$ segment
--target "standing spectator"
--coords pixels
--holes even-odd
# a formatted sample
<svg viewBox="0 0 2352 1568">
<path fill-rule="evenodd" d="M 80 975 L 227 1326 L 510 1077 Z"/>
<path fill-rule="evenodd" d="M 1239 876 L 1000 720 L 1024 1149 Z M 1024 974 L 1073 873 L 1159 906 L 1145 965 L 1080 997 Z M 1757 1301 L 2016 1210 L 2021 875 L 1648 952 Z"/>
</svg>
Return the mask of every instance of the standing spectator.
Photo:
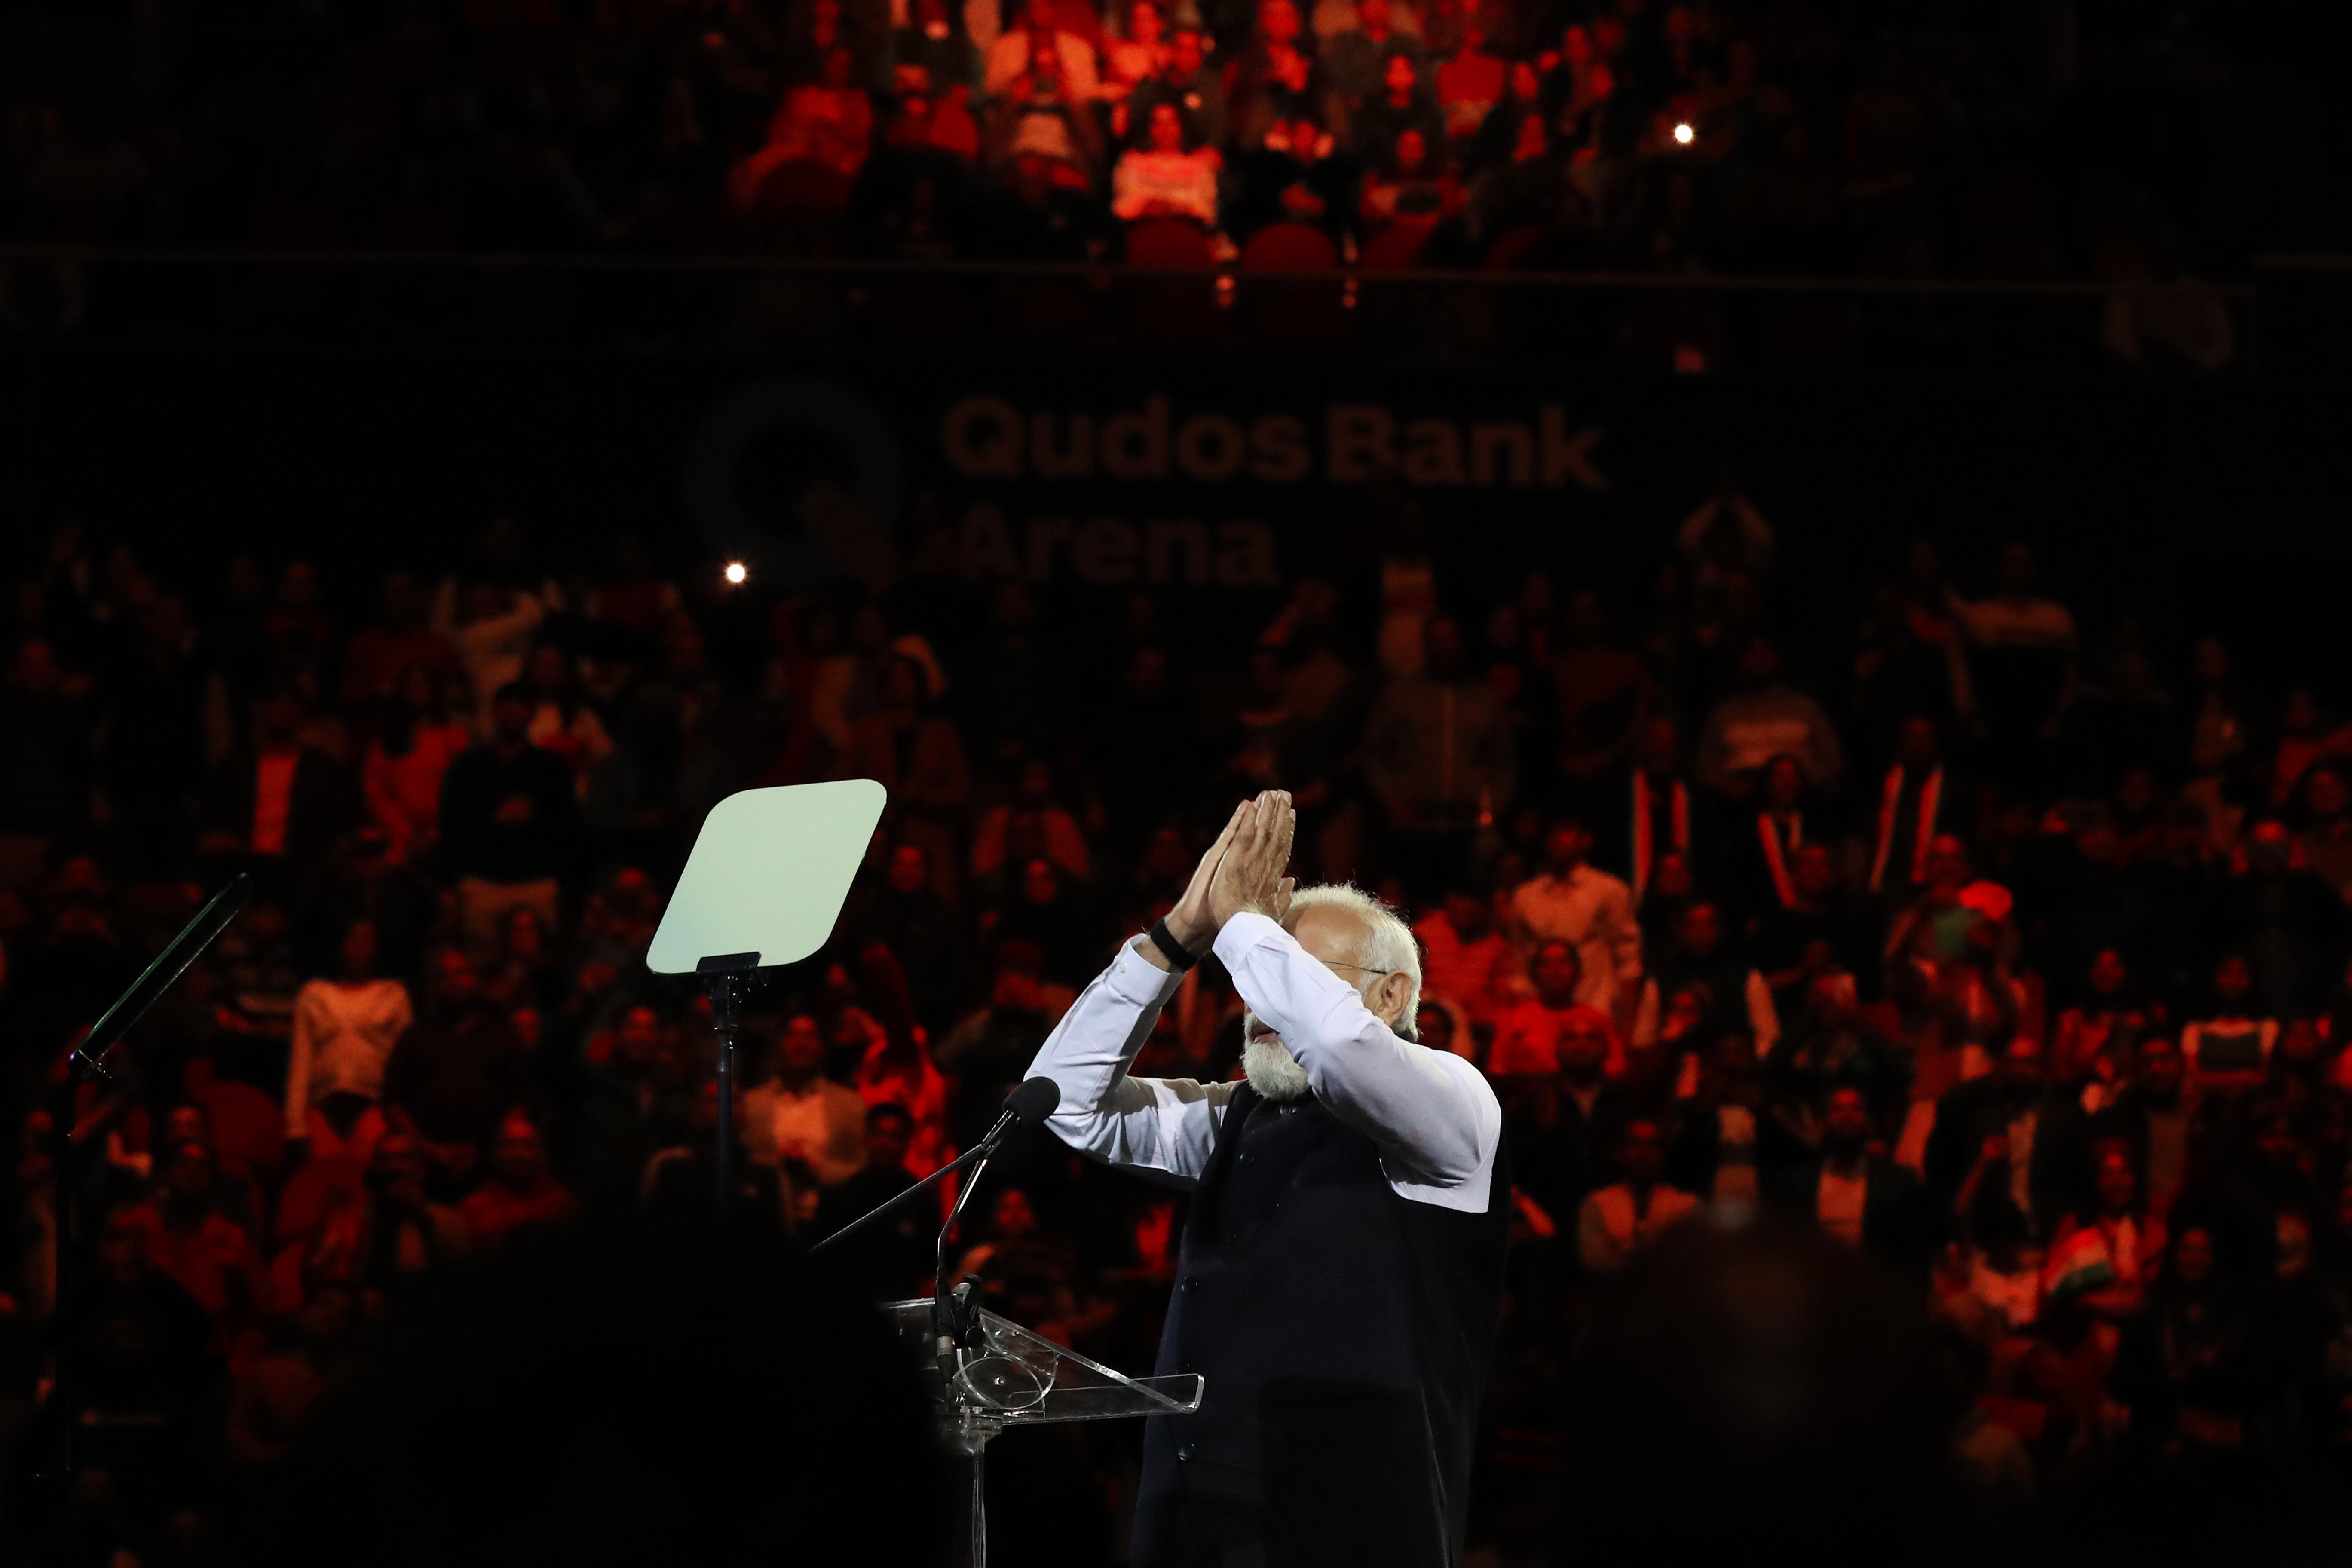
<svg viewBox="0 0 2352 1568">
<path fill-rule="evenodd" d="M 572 774 L 560 757 L 530 742 L 531 703 L 520 685 L 501 689 L 493 706 L 490 737 L 453 761 L 444 779 L 439 816 L 448 869 L 457 877 L 459 930 L 469 953 L 485 960 L 494 952 L 508 912 L 518 906 L 531 907 L 547 928 L 556 926 L 561 876 L 569 868 L 578 812 Z"/>
<path fill-rule="evenodd" d="M 1873 1148 L 1874 1131 L 1869 1100 L 1861 1088 L 1845 1084 L 1830 1089 L 1822 1104 L 1819 1155 L 1793 1165 L 1777 1180 L 1774 1196 L 1785 1211 L 1819 1226 L 1822 1232 L 1900 1267 L 1922 1266 L 1933 1231 L 1916 1176 Z"/>
<path fill-rule="evenodd" d="M 1441 910 L 1421 920 L 1412 929 L 1423 950 L 1423 996 L 1457 1006 L 1473 1025 L 1491 1027 L 1513 990 L 1511 946 L 1496 925 L 1494 900 L 1486 890 L 1473 884 L 1458 883 L 1447 889 Z"/>
<path fill-rule="evenodd" d="M 1786 752 L 1771 758 L 1764 767 L 1754 811 L 1739 815 L 1746 830 L 1734 832 L 1727 857 L 1733 872 L 1732 889 L 1738 897 L 1740 912 L 1750 920 L 1798 909 L 1803 900 L 1797 885 L 1796 867 L 1806 847 L 1822 847 L 1819 817 L 1807 810 L 1807 778 L 1802 762 Z"/>
<path fill-rule="evenodd" d="M 372 922 L 355 920 L 341 936 L 339 974 L 309 982 L 296 995 L 284 1105 L 288 1141 L 305 1143 L 312 1155 L 346 1154 L 364 1163 L 383 1127 L 379 1110 L 386 1068 L 402 1035 L 415 1019 L 409 993 L 400 981 L 376 974 L 377 938 Z"/>
<path fill-rule="evenodd" d="M 1616 1144 L 1616 1161 L 1622 1180 L 1588 1194 L 1579 1212 L 1577 1234 L 1578 1255 L 1588 1273 L 1610 1274 L 1622 1268 L 1633 1255 L 1697 1207 L 1697 1199 L 1661 1181 L 1665 1152 L 1663 1127 L 1654 1118 L 1637 1115 L 1625 1124 Z"/>
<path fill-rule="evenodd" d="M 529 1053 L 506 1019 L 485 1005 L 475 970 L 462 952 L 451 947 L 434 956 L 425 1013 L 402 1033 L 383 1072 L 383 1100 L 389 1115 L 420 1138 L 427 1157 L 458 1186 L 472 1182 L 482 1152 L 499 1129 L 500 1118 L 525 1102 L 530 1093 Z"/>
<path fill-rule="evenodd" d="M 614 752 L 614 745 L 596 710 L 583 702 L 575 671 L 562 647 L 545 643 L 532 651 L 525 666 L 527 694 L 534 708 L 527 733 L 531 742 L 562 759 L 574 776 L 576 793 L 584 794 L 590 774 Z"/>
<path fill-rule="evenodd" d="M 206 857 L 247 864 L 282 883 L 299 884 L 317 872 L 357 815 L 349 775 L 330 755 L 302 743 L 303 706 L 293 688 L 281 686 L 272 690 L 257 707 L 254 746 L 230 753 L 215 770 L 198 847 Z"/>
<path fill-rule="evenodd" d="M 1692 795 L 1683 771 L 1679 729 L 1671 718 L 1654 718 L 1640 728 L 1633 771 L 1622 798 L 1606 802 L 1600 819 L 1608 824 L 1612 863 L 1623 866 L 1632 899 L 1637 906 L 1645 903 L 1661 857 L 1678 856 L 1687 868 L 1697 847 Z"/>
<path fill-rule="evenodd" d="M 1738 656 L 1737 689 L 1711 711 L 1699 739 L 1698 771 L 1701 781 L 1719 795 L 1738 798 L 1750 794 L 1766 764 L 1783 752 L 1798 759 L 1810 786 L 1824 789 L 1835 786 L 1843 771 L 1843 754 L 1833 725 L 1817 701 L 1783 682 L 1779 651 L 1768 638 L 1751 637 Z"/>
<path fill-rule="evenodd" d="M 1941 756 L 1939 739 L 1933 720 L 1914 714 L 1900 722 L 1895 757 L 1882 784 L 1875 823 L 1868 890 L 1901 898 L 1915 896 L 1925 881 L 1930 847 L 1947 820 L 1958 820 L 1958 811 Z"/>
<path fill-rule="evenodd" d="M 461 616 L 451 617 L 451 606 L 457 596 L 455 588 L 445 588 L 436 607 L 435 627 L 457 646 L 474 697 L 476 723 L 484 731 L 495 729 L 494 706 L 508 686 L 520 678 L 527 651 L 546 613 L 539 598 L 529 593 L 478 581 L 464 587 Z"/>
<path fill-rule="evenodd" d="M 1612 1071 L 1622 1070 L 1622 1058 L 1605 1014 L 1577 1000 L 1581 973 L 1575 945 L 1558 939 L 1538 942 L 1528 965 L 1535 994 L 1507 1008 L 1499 1016 L 1486 1068 L 1491 1077 L 1501 1079 L 1518 1077 L 1549 1078 L 1559 1070 L 1560 1042 L 1570 1034 L 1600 1030 L 1610 1047 Z"/>
<path fill-rule="evenodd" d="M 370 816 L 385 836 L 388 858 L 399 863 L 432 854 L 437 847 L 440 791 L 448 766 L 469 744 L 469 732 L 464 723 L 448 718 L 442 708 L 441 689 L 425 668 L 414 665 L 400 675 L 382 714 L 380 733 L 369 742 L 362 762 L 362 788 Z"/>
<path fill-rule="evenodd" d="M 1554 823 L 1545 838 L 1546 870 L 1512 893 L 1510 919 L 1522 941 L 1561 940 L 1574 946 L 1582 972 L 1576 998 L 1621 1022 L 1630 1017 L 1643 976 L 1641 930 L 1633 914 L 1626 884 L 1586 864 L 1592 838 L 1580 822 L 1569 817 Z"/>
<path fill-rule="evenodd" d="M 1997 594 L 1986 600 L 1969 604 L 1948 589 L 1948 604 L 1972 646 L 1972 683 L 1986 731 L 1986 770 L 1992 782 L 2032 798 L 2046 785 L 2046 757 L 2074 697 L 2078 677 L 2076 626 L 2066 606 L 2037 594 L 2035 553 L 2030 545 L 2013 542 L 2001 551 Z"/>
<path fill-rule="evenodd" d="M 1426 64 L 1419 39 L 1395 31 L 1391 0 L 1355 0 L 1355 26 L 1331 37 L 1321 51 L 1326 85 L 1334 100 L 1350 109 L 1384 87 L 1383 76 L 1391 58 L 1402 56 L 1418 73 L 1425 73 Z"/>
<path fill-rule="evenodd" d="M 1471 832 L 1507 812 L 1517 779 L 1509 733 L 1492 689 L 1465 671 L 1462 637 L 1454 620 L 1441 615 L 1423 630 L 1428 658 L 1425 673 L 1392 677 L 1374 703 L 1363 742 L 1365 776 L 1383 808 L 1395 869 L 1411 895 L 1427 898 L 1466 858 Z"/>
<path fill-rule="evenodd" d="M 2243 955 L 2233 953 L 2224 956 L 2215 969 L 2209 1000 L 2181 1026 L 2179 1053 L 2197 1083 L 2210 1087 L 2235 1084 L 2246 1088 L 2258 1082 L 2269 1068 L 2281 1027 L 2276 1017 L 2264 1015 L 2255 1000 L 2252 970 Z"/>
<path fill-rule="evenodd" d="M 436 690 L 462 672 L 457 651 L 446 635 L 427 624 L 429 597 L 413 572 L 394 569 L 380 580 L 378 621 L 354 634 L 345 648 L 341 686 L 341 705 L 348 710 L 362 710 L 392 698 L 401 689 L 412 671 L 421 671 Z"/>
<path fill-rule="evenodd" d="M 798 1013 L 788 1020 L 777 1044 L 777 1073 L 767 1096 L 745 1096 L 746 1142 L 756 1151 L 763 1141 L 777 1160 L 798 1163 L 824 1188 L 847 1181 L 863 1165 L 866 1103 L 856 1090 L 822 1076 L 825 1040 L 814 1016 Z M 766 1123 L 756 1131 L 747 1124 L 754 1117 Z"/>
<path fill-rule="evenodd" d="M 864 1300 L 877 1301 L 898 1300 L 928 1288 L 938 1211 L 923 1203 L 908 1202 L 832 1249 L 835 1267 Z M 856 1173 L 820 1196 L 816 1227 L 826 1237 L 903 1193 L 918 1180 L 907 1168 L 913 1121 L 903 1106 L 884 1100 L 870 1106 L 865 1122 L 866 1161 Z"/>
</svg>

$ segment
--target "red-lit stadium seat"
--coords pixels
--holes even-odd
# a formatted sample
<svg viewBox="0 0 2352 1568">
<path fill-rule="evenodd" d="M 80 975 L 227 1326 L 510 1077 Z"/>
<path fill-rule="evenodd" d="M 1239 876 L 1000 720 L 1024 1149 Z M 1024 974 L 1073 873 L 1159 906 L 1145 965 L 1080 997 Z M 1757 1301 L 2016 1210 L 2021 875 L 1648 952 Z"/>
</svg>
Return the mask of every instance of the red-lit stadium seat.
<svg viewBox="0 0 2352 1568">
<path fill-rule="evenodd" d="M 1207 234 L 1197 223 L 1186 218 L 1160 216 L 1140 219 L 1127 226 L 1126 258 L 1130 266 L 1156 268 L 1209 268 L 1213 261 Z"/>
<path fill-rule="evenodd" d="M 1243 247 L 1240 263 L 1244 269 L 1297 270 L 1331 269 L 1339 265 L 1339 256 L 1329 238 L 1320 230 L 1300 223 L 1277 223 L 1257 232 Z"/>
<path fill-rule="evenodd" d="M 1411 222 L 1397 222 L 1387 225 L 1371 234 L 1360 252 L 1360 266 L 1364 271 L 1406 271 L 1416 267 L 1430 233 L 1429 225 Z"/>
</svg>

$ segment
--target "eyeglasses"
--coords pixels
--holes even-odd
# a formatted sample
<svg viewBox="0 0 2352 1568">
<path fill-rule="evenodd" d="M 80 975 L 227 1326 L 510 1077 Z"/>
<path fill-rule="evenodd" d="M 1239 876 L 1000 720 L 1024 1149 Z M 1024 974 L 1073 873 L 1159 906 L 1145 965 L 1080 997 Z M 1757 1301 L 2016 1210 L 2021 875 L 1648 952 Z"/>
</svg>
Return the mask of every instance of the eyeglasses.
<svg viewBox="0 0 2352 1568">
<path fill-rule="evenodd" d="M 1389 975 L 1397 972 L 1386 969 L 1376 969 L 1362 965 L 1334 961 L 1325 960 L 1327 965 L 1332 967 L 1343 967 L 1378 975 Z"/>
</svg>

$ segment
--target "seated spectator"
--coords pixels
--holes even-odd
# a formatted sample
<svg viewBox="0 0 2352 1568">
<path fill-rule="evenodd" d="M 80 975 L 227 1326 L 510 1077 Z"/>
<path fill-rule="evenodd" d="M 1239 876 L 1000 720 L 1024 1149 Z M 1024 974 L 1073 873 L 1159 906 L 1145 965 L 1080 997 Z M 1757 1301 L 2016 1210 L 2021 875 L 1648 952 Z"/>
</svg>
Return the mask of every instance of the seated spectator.
<svg viewBox="0 0 2352 1568">
<path fill-rule="evenodd" d="M 362 784 L 370 819 L 385 836 L 388 858 L 398 864 L 433 854 L 437 846 L 441 784 L 450 763 L 470 744 L 470 734 L 464 722 L 448 718 L 442 705 L 442 689 L 423 667 L 412 667 L 400 675 L 384 709 L 378 735 L 370 741 L 362 763 Z"/>
<path fill-rule="evenodd" d="M 2044 1053 L 2032 1036 L 2020 1035 L 2008 1045 L 1994 1072 L 1954 1086 L 1938 1100 L 1923 1166 L 1928 1193 L 1963 1232 L 1990 1249 L 2000 1237 L 2030 1244 L 2048 1237 L 2060 1215 L 2078 1201 L 2081 1118 L 2047 1083 Z"/>
<path fill-rule="evenodd" d="M 1535 994 L 1503 1010 L 1497 1017 L 1495 1037 L 1487 1058 L 1487 1072 L 1497 1079 L 1527 1075 L 1549 1078 L 1559 1070 L 1559 1043 L 1569 1032 L 1599 1030 L 1612 1048 L 1612 1071 L 1622 1071 L 1622 1061 L 1605 1014 L 1578 1000 L 1581 984 L 1581 968 L 1575 945 L 1561 939 L 1538 941 L 1527 964 Z"/>
<path fill-rule="evenodd" d="M 1783 682 L 1779 651 L 1768 639 L 1752 637 L 1738 657 L 1737 690 L 1714 708 L 1699 738 L 1698 771 L 1701 781 L 1720 795 L 1742 799 L 1756 788 L 1766 767 L 1778 755 L 1788 753 L 1801 766 L 1804 784 L 1814 788 L 1832 788 L 1843 773 L 1843 756 L 1833 724 L 1817 701 Z"/>
<path fill-rule="evenodd" d="M 913 842 L 903 842 L 892 849 L 883 888 L 855 896 L 844 912 L 842 929 L 845 938 L 861 952 L 877 944 L 887 950 L 903 973 L 917 1017 L 927 1025 L 943 1028 L 952 1020 L 953 1009 L 967 981 L 970 958 L 966 922 L 939 893 L 924 849 Z"/>
<path fill-rule="evenodd" d="M 302 742 L 303 703 L 293 688 L 282 686 L 267 695 L 256 708 L 254 744 L 230 752 L 215 768 L 197 847 L 208 858 L 238 860 L 276 878 L 299 879 L 317 870 L 357 818 L 357 800 L 348 772 L 330 755 Z"/>
<path fill-rule="evenodd" d="M 982 162 L 994 168 L 1011 168 L 1018 180 L 1034 179 L 1041 170 L 1052 187 L 1089 193 L 1103 164 L 1105 149 L 1095 114 L 1091 65 L 1084 79 L 1069 70 L 1064 53 L 1054 43 L 1057 36 L 1026 31 L 1008 36 L 1032 49 L 1028 68 L 1010 78 L 990 105 L 983 124 Z"/>
<path fill-rule="evenodd" d="M 2242 954 L 2225 955 L 2214 971 L 2210 1000 L 2181 1026 L 2180 1053 L 2194 1079 L 2202 1085 L 2247 1087 L 2258 1082 L 2268 1068 L 2280 1030 L 2277 1018 L 2262 1016 L 2253 997 L 2254 986 L 2252 967 Z"/>
<path fill-rule="evenodd" d="M 521 905 L 535 910 L 547 928 L 556 923 L 561 875 L 571 866 L 578 809 L 572 774 L 561 758 L 530 741 L 532 704 L 521 686 L 502 688 L 493 706 L 491 735 L 453 761 L 443 783 L 439 821 L 447 868 L 457 877 L 457 915 L 467 952 L 482 960 L 493 953 L 508 911 Z"/>
<path fill-rule="evenodd" d="M 524 1044 L 499 1014 L 486 1004 L 476 973 L 461 951 L 443 948 L 431 962 L 426 1003 L 422 1016 L 404 1030 L 383 1070 L 383 1101 L 394 1124 L 415 1134 L 440 1177 L 459 1188 L 473 1182 L 482 1152 L 499 1129 L 500 1119 L 530 1098 L 530 1058 Z"/>
<path fill-rule="evenodd" d="M 909 1201 L 829 1250 L 835 1266 L 864 1300 L 878 1301 L 901 1300 L 929 1289 L 939 1207 L 921 1201 Z M 909 1172 L 909 1146 L 914 1122 L 903 1106 L 886 1100 L 869 1107 L 865 1124 L 866 1161 L 857 1173 L 820 1196 L 815 1229 L 826 1237 L 905 1192 L 918 1178 Z"/>
<path fill-rule="evenodd" d="M 2243 1448 L 2258 1382 L 2253 1306 L 2221 1270 L 2215 1236 L 2207 1226 L 2194 1226 L 2177 1231 L 2146 1306 L 2125 1324 L 2109 1384 L 2115 1398 L 2130 1410 L 2129 1442 L 2136 1450 L 2182 1457 L 2231 1453 Z"/>
<path fill-rule="evenodd" d="M 223 1423 L 223 1444 L 228 1463 L 237 1470 L 260 1473 L 284 1463 L 295 1450 L 311 1408 L 345 1371 L 352 1355 L 357 1314 L 352 1294 L 338 1286 L 320 1285 L 304 1291 L 299 1310 L 279 1314 L 264 1350 L 233 1366 L 233 1384 Z"/>
<path fill-rule="evenodd" d="M 1472 1024 L 1492 1026 L 1501 1010 L 1508 1005 L 1516 985 L 1509 944 L 1496 928 L 1493 899 L 1475 885 L 1456 885 L 1446 891 L 1441 911 L 1423 918 L 1412 929 L 1423 950 L 1423 994 L 1458 1006 Z"/>
<path fill-rule="evenodd" d="M 1696 1207 L 1697 1199 L 1661 1181 L 1665 1152 L 1663 1127 L 1655 1119 L 1636 1115 L 1625 1124 L 1616 1142 L 1615 1158 L 1621 1180 L 1586 1195 L 1578 1215 L 1577 1253 L 1587 1273 L 1610 1274 L 1624 1267 L 1634 1252 L 1648 1245 Z"/>
<path fill-rule="evenodd" d="M 519 1110 L 509 1113 L 499 1124 L 484 1182 L 463 1200 L 461 1210 L 473 1247 L 495 1247 L 519 1227 L 563 1223 L 577 1211 L 577 1201 L 549 1172 L 541 1133 L 530 1117 Z"/>
<path fill-rule="evenodd" d="M 1113 171 L 1112 212 L 1128 223 L 1149 217 L 1188 217 L 1213 229 L 1217 216 L 1219 154 L 1212 148 L 1186 149 L 1182 115 L 1174 104 L 1163 101 L 1151 104 L 1144 144 L 1123 153 Z"/>
<path fill-rule="evenodd" d="M 946 96 L 905 91 L 883 130 L 883 146 L 864 164 L 849 198 L 845 223 L 854 240 L 866 252 L 905 259 L 944 259 L 951 258 L 967 220 L 971 194 L 971 168 L 978 154 L 978 131 L 971 117 Z"/>
<path fill-rule="evenodd" d="M 1832 1088 L 1821 1103 L 1819 1154 L 1793 1163 L 1768 1185 L 1768 1196 L 1785 1212 L 1817 1225 L 1825 1234 L 1899 1267 L 1923 1269 L 1936 1228 L 1926 1210 L 1917 1179 L 1877 1149 L 1870 1103 L 1861 1088 L 1849 1085 Z"/>
<path fill-rule="evenodd" d="M 190 1426 L 218 1375 L 220 1339 L 202 1304 L 170 1275 L 149 1260 L 144 1247 L 152 1226 L 121 1209 L 109 1216 L 99 1232 L 90 1275 L 73 1305 L 72 1321 L 62 1324 L 64 1349 L 79 1386 L 83 1420 L 96 1426 L 114 1418 L 132 1426 L 159 1427 L 175 1438 L 194 1437 Z"/>
<path fill-rule="evenodd" d="M 1360 204 L 1360 219 L 1368 229 L 1392 224 L 1432 226 L 1457 215 L 1465 205 L 1465 194 L 1448 162 L 1441 155 L 1433 157 L 1429 140 L 1422 130 L 1409 127 L 1398 132 L 1391 154 L 1365 174 Z"/>
<path fill-rule="evenodd" d="M 379 1105 L 389 1059 L 415 1016 L 409 994 L 402 982 L 376 974 L 377 938 L 372 923 L 362 920 L 351 923 L 340 942 L 340 973 L 310 981 L 296 995 L 284 1105 L 288 1141 L 305 1144 L 313 1157 L 343 1154 L 364 1163 L 384 1127 Z"/>
<path fill-rule="evenodd" d="M 855 59 L 848 48 L 837 46 L 824 55 L 821 79 L 791 87 L 769 124 L 766 143 L 730 173 L 730 186 L 739 207 L 756 205 L 762 184 L 772 170 L 788 163 L 805 161 L 821 164 L 846 179 L 855 177 L 871 150 L 874 128 L 873 106 L 866 89 L 855 82 Z"/>
<path fill-rule="evenodd" d="M 257 1320 L 270 1307 L 269 1280 L 252 1234 L 219 1210 L 215 1199 L 216 1169 L 209 1145 L 192 1138 L 169 1146 L 152 1198 L 122 1212 L 120 1223 L 137 1228 L 147 1262 L 183 1288 L 214 1321 L 216 1346 L 226 1351 L 237 1332 Z"/>
<path fill-rule="evenodd" d="M 1335 101 L 1350 108 L 1386 88 L 1385 74 L 1392 58 L 1402 58 L 1415 71 L 1417 79 L 1427 72 L 1420 38 L 1394 30 L 1391 0 L 1355 0 L 1355 26 L 1330 37 L 1320 50 L 1325 84 Z"/>
<path fill-rule="evenodd" d="M 2140 1201 L 2139 1182 L 2129 1150 L 2118 1142 L 2095 1148 L 2090 1206 L 2084 1214 L 2067 1213 L 2058 1223 L 2045 1268 L 2044 1296 L 2067 1295 L 2101 1317 L 2119 1325 L 2143 1308 L 2147 1288 L 2156 1281 L 2167 1242 L 2163 1220 Z"/>
</svg>

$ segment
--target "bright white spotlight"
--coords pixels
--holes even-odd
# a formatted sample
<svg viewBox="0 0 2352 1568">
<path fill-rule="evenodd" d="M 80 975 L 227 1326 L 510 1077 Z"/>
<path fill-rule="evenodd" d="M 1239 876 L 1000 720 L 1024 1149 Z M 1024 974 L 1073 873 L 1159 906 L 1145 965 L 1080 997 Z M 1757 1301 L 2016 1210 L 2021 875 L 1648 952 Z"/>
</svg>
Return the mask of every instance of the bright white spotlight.
<svg viewBox="0 0 2352 1568">
<path fill-rule="evenodd" d="M 1673 129 L 1673 136 L 1677 144 L 1688 146 L 1693 141 L 1695 134 L 1692 125 L 1687 122 L 1677 122 Z"/>
<path fill-rule="evenodd" d="M 748 569 L 745 563 L 740 560 L 729 562 L 724 567 L 723 575 L 727 583 L 732 585 L 740 585 L 746 582 L 748 577 Z"/>
</svg>

